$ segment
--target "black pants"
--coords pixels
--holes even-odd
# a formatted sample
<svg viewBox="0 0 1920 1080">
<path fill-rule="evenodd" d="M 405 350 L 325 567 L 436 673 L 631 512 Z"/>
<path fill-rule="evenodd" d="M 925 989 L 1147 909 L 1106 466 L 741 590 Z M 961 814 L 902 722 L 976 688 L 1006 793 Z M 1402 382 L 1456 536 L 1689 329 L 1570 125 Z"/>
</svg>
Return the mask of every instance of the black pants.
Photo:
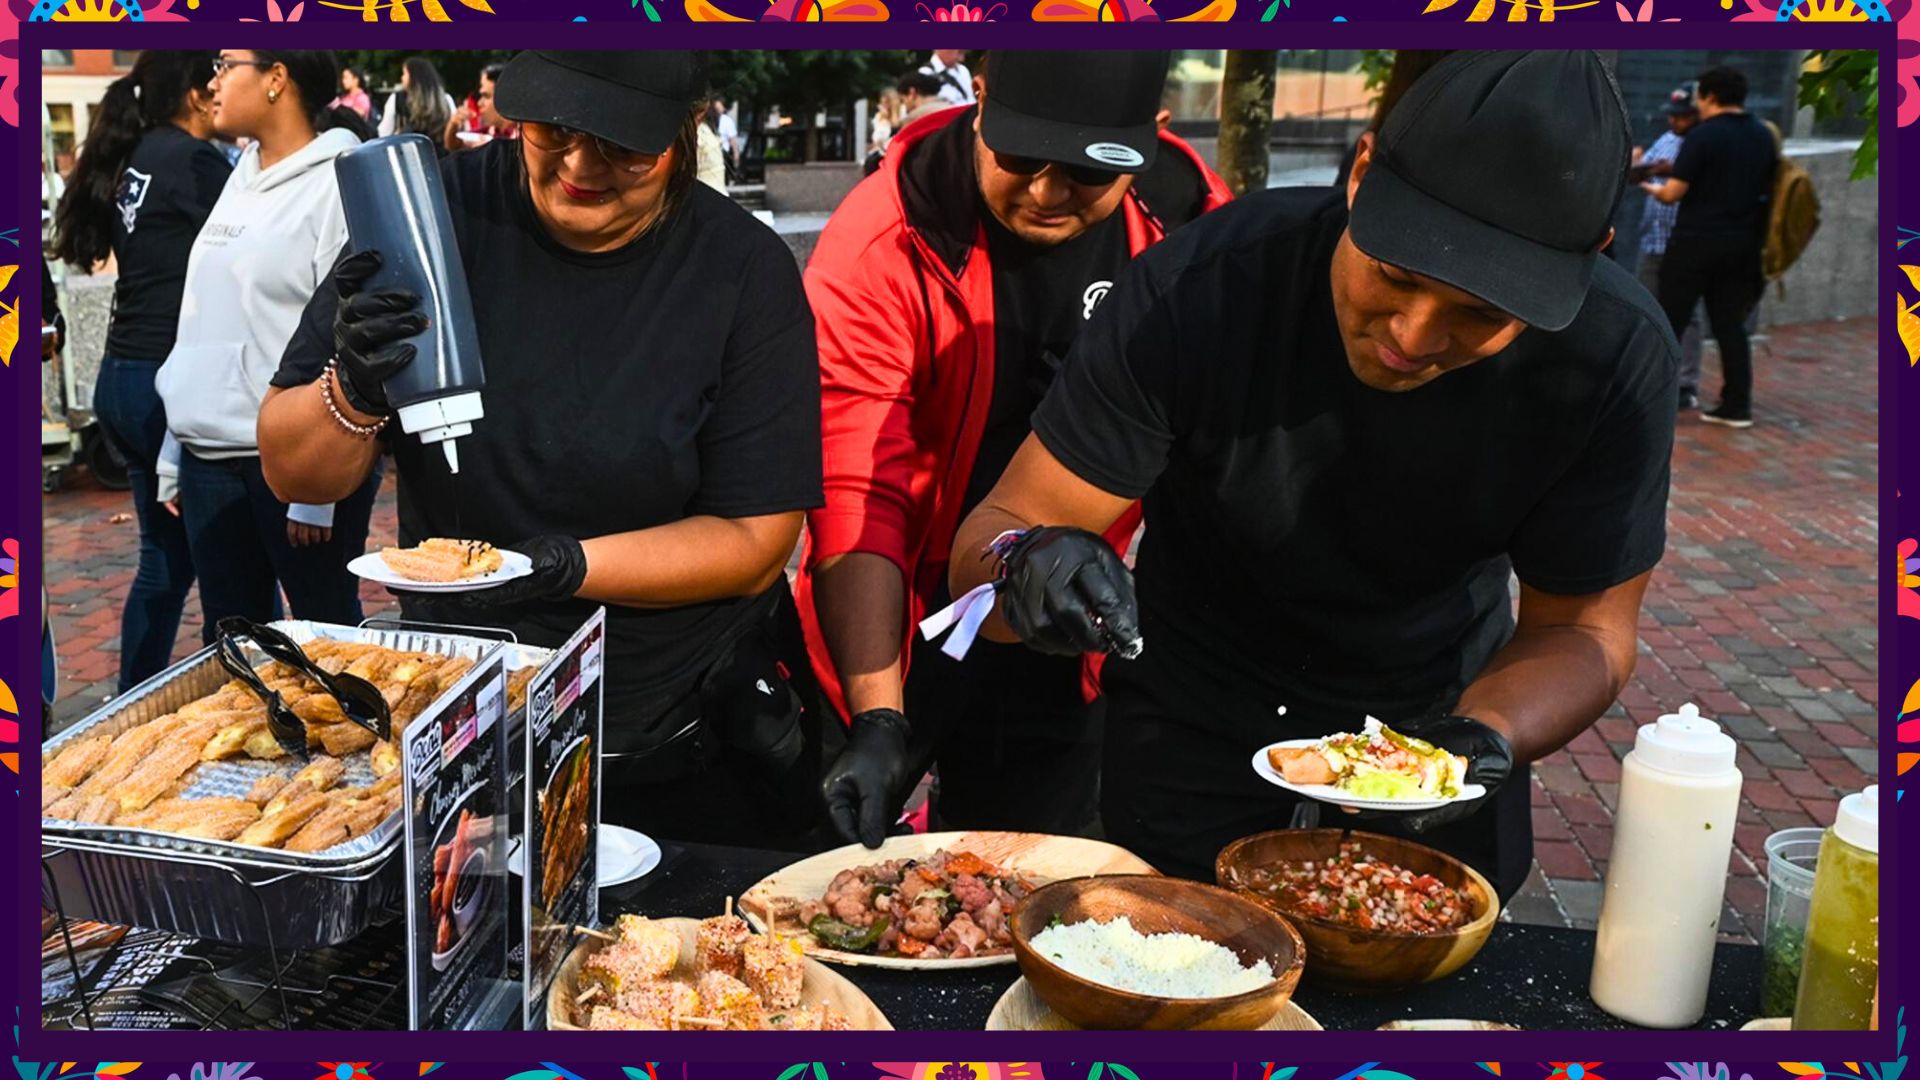
<svg viewBox="0 0 1920 1080">
<path fill-rule="evenodd" d="M 1704 301 L 1709 329 L 1719 348 L 1723 375 L 1721 407 L 1733 413 L 1750 413 L 1753 381 L 1751 351 L 1745 321 L 1759 298 L 1764 282 L 1761 270 L 1761 249 L 1758 238 L 1742 235 L 1675 233 L 1670 239 L 1660 269 L 1658 298 L 1677 338 L 1683 334 L 1697 302 Z"/>
<path fill-rule="evenodd" d="M 287 504 L 279 501 L 264 480 L 258 455 L 206 460 L 187 450 L 180 464 L 180 503 L 204 612 L 203 643 L 213 643 L 220 618 L 237 615 L 262 622 L 278 618 L 282 589 L 294 618 L 349 625 L 360 622 L 359 581 L 345 566 L 364 551 L 373 503 L 380 487 L 382 471 L 377 463 L 359 489 L 335 505 L 331 539 L 297 548 L 287 539 Z"/>
<path fill-rule="evenodd" d="M 101 426 L 126 461 L 135 517 L 139 530 L 139 553 L 136 571 L 122 611 L 119 690 L 123 692 L 168 666 L 186 600 L 195 579 L 186 523 L 156 501 L 157 483 L 156 468 L 166 432 L 165 408 L 153 385 L 161 360 L 108 356 L 102 360 L 94 395 L 94 409 Z"/>
<path fill-rule="evenodd" d="M 906 715 L 916 728 L 930 724 L 940 732 L 934 753 L 938 787 L 934 808 L 939 828 L 1016 830 L 1088 836 L 1097 826 L 1100 745 L 1105 703 L 1082 700 L 1079 658 L 1044 655 L 1020 645 L 977 641 L 964 661 L 954 661 L 925 640 L 916 638 L 905 694 Z"/>
</svg>

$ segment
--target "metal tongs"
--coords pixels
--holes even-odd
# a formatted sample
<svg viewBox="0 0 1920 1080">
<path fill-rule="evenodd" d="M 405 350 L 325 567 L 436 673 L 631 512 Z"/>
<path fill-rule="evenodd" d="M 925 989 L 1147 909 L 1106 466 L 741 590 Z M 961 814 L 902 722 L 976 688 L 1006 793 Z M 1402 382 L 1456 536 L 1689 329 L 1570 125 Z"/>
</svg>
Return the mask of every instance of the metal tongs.
<svg viewBox="0 0 1920 1080">
<path fill-rule="evenodd" d="M 223 618 L 217 625 L 216 655 L 224 668 L 257 696 L 266 707 L 269 730 L 283 749 L 303 762 L 309 760 L 306 722 L 285 703 L 279 693 L 269 688 L 248 660 L 242 642 L 251 641 L 260 651 L 311 680 L 336 701 L 343 716 L 384 740 L 391 738 L 391 711 L 382 693 L 369 681 L 346 673 L 332 674 L 317 666 L 289 636 L 274 628 L 238 616 Z"/>
</svg>

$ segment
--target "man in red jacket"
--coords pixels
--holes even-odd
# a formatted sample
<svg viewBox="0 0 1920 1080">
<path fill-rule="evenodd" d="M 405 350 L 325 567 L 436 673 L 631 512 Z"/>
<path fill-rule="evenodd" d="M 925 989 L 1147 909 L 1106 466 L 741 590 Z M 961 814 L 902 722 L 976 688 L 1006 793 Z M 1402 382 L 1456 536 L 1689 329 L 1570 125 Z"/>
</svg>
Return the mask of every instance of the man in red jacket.
<svg viewBox="0 0 1920 1080">
<path fill-rule="evenodd" d="M 1184 141 L 1156 129 L 1168 53 L 1009 51 L 989 57 L 982 103 L 926 116 L 896 133 L 882 169 L 859 185 L 834 213 L 804 275 L 816 319 L 822 371 L 826 506 L 812 514 L 797 592 L 812 657 L 835 707 L 851 719 L 847 746 L 823 781 L 832 820 L 842 836 L 878 847 L 919 771 L 937 755 L 943 825 L 1074 833 L 1095 821 L 1101 711 L 1079 658 L 984 643 L 961 665 L 910 634 L 917 620 L 947 605 L 947 561 L 956 524 L 987 493 L 1030 430 L 1028 421 L 1072 342 L 1129 260 L 1181 224 L 1227 201 L 1226 188 Z M 1106 538 L 1123 550 L 1138 514 L 1116 521 Z"/>
</svg>

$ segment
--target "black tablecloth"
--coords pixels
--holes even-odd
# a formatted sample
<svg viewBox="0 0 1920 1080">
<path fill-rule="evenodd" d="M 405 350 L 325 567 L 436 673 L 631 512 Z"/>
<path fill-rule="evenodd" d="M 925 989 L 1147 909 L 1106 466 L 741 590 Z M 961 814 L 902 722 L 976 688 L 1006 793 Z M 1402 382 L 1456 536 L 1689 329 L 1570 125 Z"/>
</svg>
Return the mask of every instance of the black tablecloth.
<svg viewBox="0 0 1920 1080">
<path fill-rule="evenodd" d="M 85 993 L 99 1027 L 255 1029 L 291 1026 L 312 1031 L 399 1028 L 406 1026 L 404 920 L 395 920 L 340 946 L 287 957 L 277 986 L 265 952 L 153 931 L 94 928 L 82 943 Z M 1407 990 L 1369 995 L 1335 994 L 1305 981 L 1293 999 L 1327 1029 L 1368 1030 L 1394 1019 L 1493 1020 L 1532 1030 L 1626 1028 L 1593 1005 L 1586 991 L 1593 939 L 1590 931 L 1500 923 L 1475 961 L 1451 978 Z M 710 916 L 761 878 L 801 857 L 788 852 L 668 843 L 661 866 L 637 881 L 602 892 L 603 921 L 628 911 L 653 916 Z M 1019 974 L 1009 965 L 928 974 L 863 968 L 839 969 L 870 996 L 898 1029 L 980 1030 L 997 1000 Z M 1703 1028 L 1735 1028 L 1756 1014 L 1762 967 L 1760 948 L 1749 945 L 1719 946 Z M 49 1028 L 87 1026 L 62 940 L 54 928 L 43 951 L 43 999 Z"/>
<path fill-rule="evenodd" d="M 1594 936 L 1590 931 L 1500 923 L 1477 958 L 1453 977 L 1408 990 L 1366 995 L 1339 994 L 1313 987 L 1310 975 L 1293 999 L 1326 1029 L 1371 1029 L 1394 1019 L 1468 1019 L 1497 1021 L 1528 1029 L 1621 1029 L 1630 1027 L 1597 1008 L 1586 993 Z M 658 917 L 717 915 L 726 901 L 799 856 L 775 851 L 668 843 L 661 866 L 637 882 L 602 892 L 603 919 L 630 911 Z M 838 969 L 869 995 L 898 1029 L 980 1030 L 997 999 L 1019 975 L 1012 964 L 931 974 L 850 967 Z M 1758 946 L 1723 944 L 1717 950 L 1704 1028 L 1736 1028 L 1756 1015 L 1762 971 L 1761 950 Z"/>
</svg>

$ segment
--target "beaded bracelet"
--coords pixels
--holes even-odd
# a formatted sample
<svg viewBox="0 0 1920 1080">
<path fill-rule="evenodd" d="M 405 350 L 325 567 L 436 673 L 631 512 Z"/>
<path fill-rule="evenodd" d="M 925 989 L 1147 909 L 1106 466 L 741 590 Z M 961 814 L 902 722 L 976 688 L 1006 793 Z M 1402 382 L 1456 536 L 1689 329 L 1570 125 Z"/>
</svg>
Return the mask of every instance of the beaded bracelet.
<svg viewBox="0 0 1920 1080">
<path fill-rule="evenodd" d="M 337 359 L 329 359 L 320 381 L 323 399 L 328 410 L 335 422 L 348 433 L 363 440 L 372 438 L 380 432 L 389 421 L 385 416 L 370 425 L 357 424 L 346 416 L 335 401 L 333 387 L 338 380 Z"/>
<path fill-rule="evenodd" d="M 1013 549 L 1033 530 L 1005 530 L 989 542 L 982 556 L 998 558 L 999 564 L 996 571 L 995 581 L 1004 580 L 1007 574 L 1007 559 Z"/>
</svg>

